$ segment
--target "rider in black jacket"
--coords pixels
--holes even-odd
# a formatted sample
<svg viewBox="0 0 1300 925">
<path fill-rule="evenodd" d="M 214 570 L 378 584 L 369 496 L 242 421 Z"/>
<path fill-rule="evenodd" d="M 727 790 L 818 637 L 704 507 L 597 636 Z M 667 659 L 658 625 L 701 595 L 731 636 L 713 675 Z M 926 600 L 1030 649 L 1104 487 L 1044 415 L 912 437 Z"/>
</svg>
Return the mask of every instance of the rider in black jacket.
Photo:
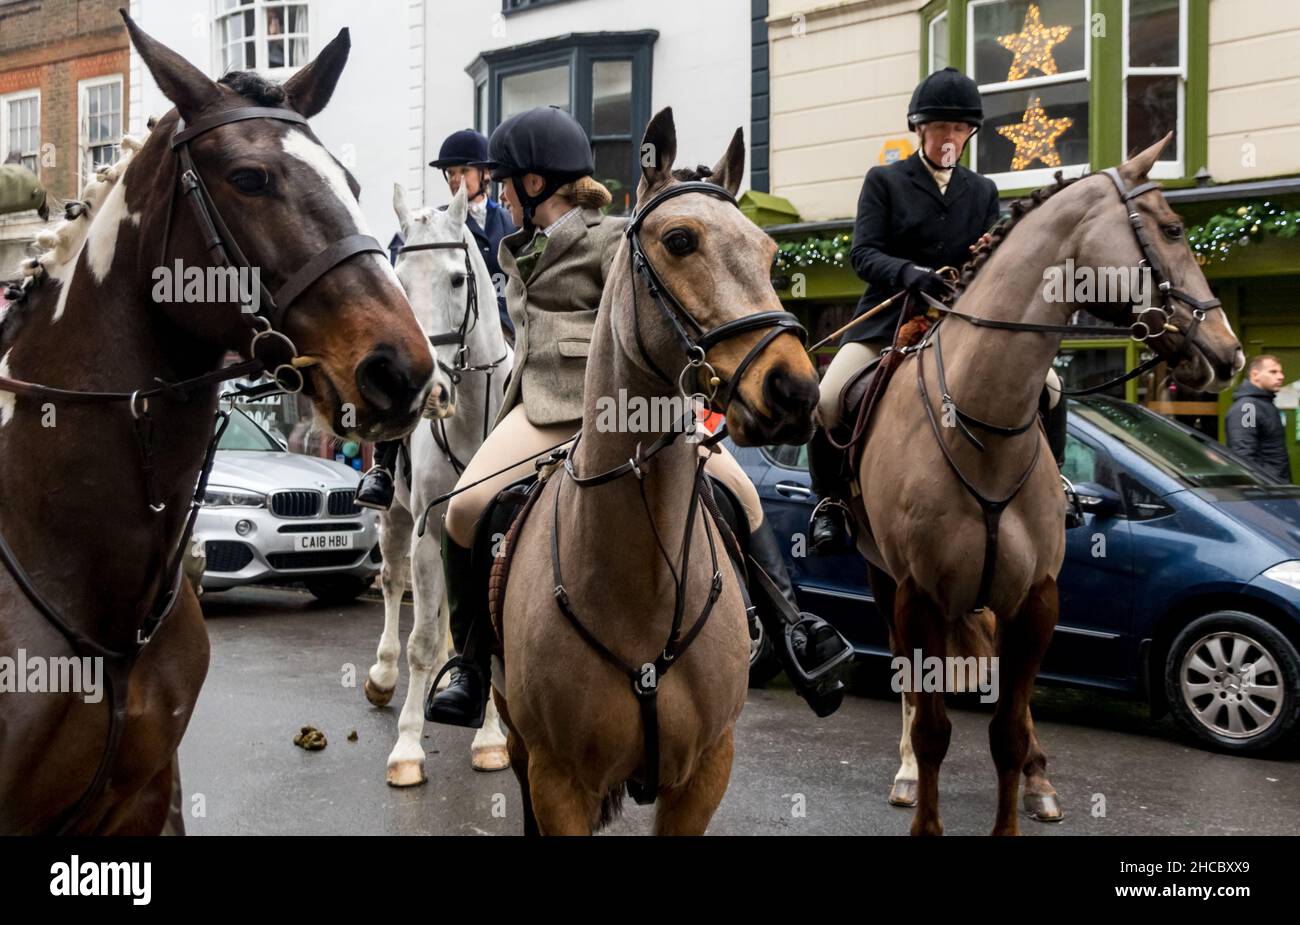
<svg viewBox="0 0 1300 925">
<path fill-rule="evenodd" d="M 983 123 L 982 101 L 975 82 L 951 66 L 928 76 L 914 90 L 907 117 L 920 142 L 917 152 L 905 160 L 871 169 L 864 180 L 856 216 L 851 261 L 858 276 L 869 284 L 854 313 L 859 317 L 903 289 L 942 299 L 951 293 L 950 284 L 936 271 L 945 266 L 960 268 L 971 255 L 971 250 L 1000 217 L 996 184 L 958 163 L 967 143 Z M 850 539 L 848 509 L 840 499 L 844 496 L 842 456 L 828 443 L 825 432 L 841 425 L 841 392 L 849 380 L 890 345 L 902 308 L 902 300 L 847 332 L 840 342 L 840 349 L 822 379 L 818 416 L 821 424 L 809 449 L 814 488 L 821 499 L 813 515 L 809 538 L 814 551 L 827 554 L 846 550 Z M 1060 413 L 1052 446 L 1059 460 L 1064 440 L 1064 402 L 1057 402 Z M 1049 386 L 1060 383 L 1050 373 Z"/>
</svg>

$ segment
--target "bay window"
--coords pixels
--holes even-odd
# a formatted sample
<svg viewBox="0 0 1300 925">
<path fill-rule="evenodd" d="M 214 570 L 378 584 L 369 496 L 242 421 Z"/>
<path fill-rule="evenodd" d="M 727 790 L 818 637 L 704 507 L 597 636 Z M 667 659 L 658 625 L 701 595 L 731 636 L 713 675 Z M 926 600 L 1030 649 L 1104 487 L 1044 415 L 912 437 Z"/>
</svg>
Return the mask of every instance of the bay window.
<svg viewBox="0 0 1300 925">
<path fill-rule="evenodd" d="M 279 0 L 216 0 L 215 29 L 218 69 L 222 73 L 233 70 L 269 70 L 300 67 L 308 62 L 308 3 Z"/>
</svg>

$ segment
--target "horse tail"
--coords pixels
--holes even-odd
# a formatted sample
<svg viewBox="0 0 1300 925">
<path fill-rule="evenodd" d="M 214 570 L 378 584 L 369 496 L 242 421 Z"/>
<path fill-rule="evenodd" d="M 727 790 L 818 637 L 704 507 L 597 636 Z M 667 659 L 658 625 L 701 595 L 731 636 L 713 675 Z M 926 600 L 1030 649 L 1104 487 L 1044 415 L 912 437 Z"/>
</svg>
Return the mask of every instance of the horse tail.
<svg viewBox="0 0 1300 925">
<path fill-rule="evenodd" d="M 947 624 L 946 649 L 947 656 L 965 659 L 975 659 L 969 664 L 973 672 L 953 669 L 953 677 L 949 679 L 949 690 L 958 691 L 973 689 L 985 681 L 982 666 L 993 664 L 988 660 L 996 655 L 995 633 L 996 617 L 991 609 L 983 608 L 969 613 L 958 619 Z"/>
<path fill-rule="evenodd" d="M 619 784 L 603 796 L 600 806 L 599 817 L 595 830 L 598 831 L 604 828 L 621 816 L 626 788 L 626 784 Z"/>
</svg>

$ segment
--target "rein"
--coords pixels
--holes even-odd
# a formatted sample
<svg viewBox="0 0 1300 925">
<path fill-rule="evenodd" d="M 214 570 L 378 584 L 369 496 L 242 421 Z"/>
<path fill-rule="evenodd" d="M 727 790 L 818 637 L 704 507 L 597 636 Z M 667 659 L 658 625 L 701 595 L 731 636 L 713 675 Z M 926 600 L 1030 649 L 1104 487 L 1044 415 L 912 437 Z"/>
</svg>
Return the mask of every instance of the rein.
<svg viewBox="0 0 1300 925">
<path fill-rule="evenodd" d="M 438 358 L 438 365 L 448 376 L 452 385 L 452 401 L 455 401 L 456 389 L 465 373 L 485 373 L 485 392 L 490 397 L 492 377 L 496 370 L 508 357 L 508 352 L 496 360 L 487 363 L 473 364 L 470 360 L 470 351 L 466 343 L 468 335 L 480 321 L 476 274 L 471 261 L 468 242 L 454 241 L 405 245 L 399 249 L 398 254 L 421 251 L 460 249 L 464 252 L 466 295 L 466 307 L 460 324 L 456 331 L 429 335 L 428 339 L 432 347 L 452 345 L 456 346 L 455 365 L 451 367 Z M 446 430 L 445 419 L 430 420 L 430 428 L 436 444 L 452 466 L 458 476 L 464 472 L 465 464 L 452 452 Z M 482 439 L 486 439 L 491 424 L 489 410 L 491 402 L 485 400 Z"/>
<path fill-rule="evenodd" d="M 23 397 L 77 403 L 126 403 L 141 456 L 141 469 L 149 512 L 160 515 L 167 503 L 156 495 L 151 398 L 186 403 L 194 393 L 232 379 L 260 377 L 270 367 L 272 381 L 249 388 L 237 387 L 233 394 L 259 397 L 278 392 L 298 393 L 305 383 L 301 370 L 318 362 L 314 357 L 302 355 L 281 328 L 287 309 L 310 286 L 348 258 L 365 252 L 386 253 L 376 240 L 366 235 L 349 235 L 326 247 L 300 267 L 272 295 L 262 283 L 262 300 L 257 313 L 247 313 L 251 335 L 245 361 L 174 383 L 155 377 L 153 385 L 128 392 L 72 390 L 0 376 L 0 389 Z M 64 636 L 77 656 L 104 658 L 110 713 L 106 745 L 91 783 L 74 805 L 59 816 L 50 831 L 66 835 L 106 790 L 123 734 L 126 717 L 126 688 L 137 660 L 179 600 L 184 558 L 202 501 L 217 446 L 228 422 L 229 413 L 217 410 L 215 431 L 205 450 L 197 484 L 181 533 L 170 552 L 159 520 L 160 545 L 167 575 L 136 633 L 133 645 L 122 651 L 111 650 L 72 627 L 41 592 L 0 532 L 0 558 L 33 607 Z M 189 150 L 191 140 L 222 125 L 253 119 L 269 119 L 306 126 L 306 118 L 290 110 L 260 107 L 241 107 L 205 117 L 186 127 L 181 119 L 169 143 L 179 167 L 168 200 L 160 263 L 166 264 L 178 186 L 182 190 L 212 260 L 221 267 L 252 268 L 207 191 Z M 266 356 L 269 345 L 278 356 Z"/>
</svg>

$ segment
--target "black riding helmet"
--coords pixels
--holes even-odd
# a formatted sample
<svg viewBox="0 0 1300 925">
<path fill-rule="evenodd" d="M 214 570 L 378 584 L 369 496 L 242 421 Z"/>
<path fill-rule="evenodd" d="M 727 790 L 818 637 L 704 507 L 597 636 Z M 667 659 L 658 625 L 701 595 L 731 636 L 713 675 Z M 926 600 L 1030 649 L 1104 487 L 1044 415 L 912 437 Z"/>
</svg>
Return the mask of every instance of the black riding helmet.
<svg viewBox="0 0 1300 925">
<path fill-rule="evenodd" d="M 563 185 L 581 177 L 591 175 L 595 168 L 590 142 L 584 130 L 572 116 L 557 107 L 548 106 L 535 108 L 512 116 L 500 124 L 490 136 L 488 159 L 475 164 L 491 169 L 494 179 L 501 180 L 533 173 L 542 177 L 546 184 L 536 196 L 529 196 L 518 183 L 514 188 L 524 214 L 526 226 L 532 227 L 534 209 L 551 196 Z"/>
<path fill-rule="evenodd" d="M 981 126 L 984 118 L 981 95 L 975 82 L 954 67 L 946 67 L 927 76 L 915 88 L 908 110 L 908 124 L 913 128 L 928 122 L 944 121 L 951 122 L 964 122 L 977 129 Z"/>
<path fill-rule="evenodd" d="M 443 141 L 437 158 L 429 163 L 430 167 L 441 169 L 458 166 L 481 166 L 488 157 L 488 140 L 486 136 L 472 129 L 466 129 L 452 133 Z"/>
</svg>

